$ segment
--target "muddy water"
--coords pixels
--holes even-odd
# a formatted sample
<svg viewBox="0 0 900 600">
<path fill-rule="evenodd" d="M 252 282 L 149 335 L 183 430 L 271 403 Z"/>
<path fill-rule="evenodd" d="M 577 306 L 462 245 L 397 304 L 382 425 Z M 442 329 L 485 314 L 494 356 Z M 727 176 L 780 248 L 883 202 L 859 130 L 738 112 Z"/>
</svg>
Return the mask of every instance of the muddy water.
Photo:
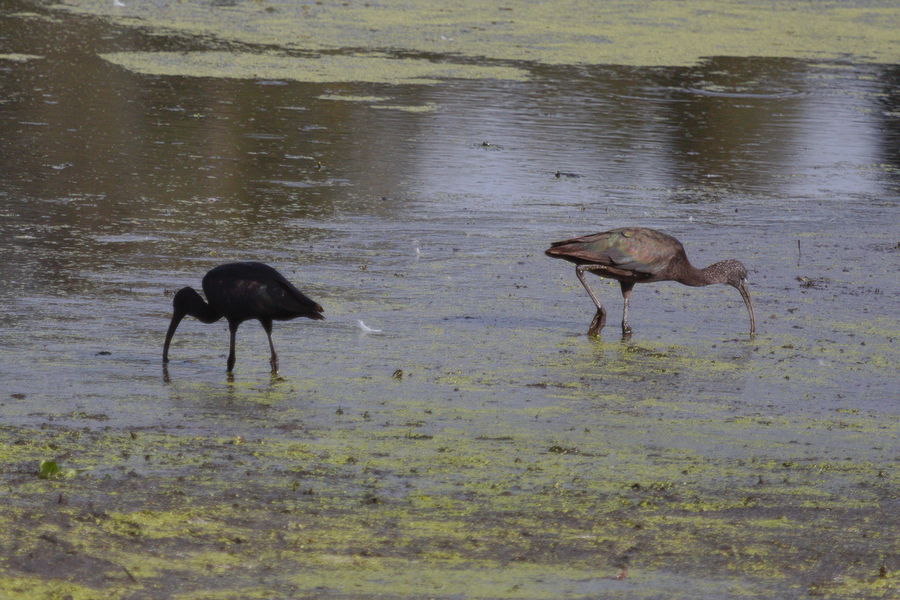
<svg viewBox="0 0 900 600">
<path fill-rule="evenodd" d="M 221 66 L 230 48 L 220 40 L 157 31 L 20 4 L 0 13 L 0 302 L 0 416 L 5 468 L 0 591 L 46 597 L 254 597 L 667 597 L 674 588 L 689 597 L 888 597 L 895 565 L 897 420 L 900 103 L 895 66 L 774 58 L 712 58 L 681 67 L 589 66 L 458 60 L 449 75 L 427 55 L 397 55 L 404 68 L 337 60 L 309 71 L 279 61 Z M 542 255 L 551 240 L 627 225 L 661 228 L 682 240 L 695 265 L 736 257 L 748 265 L 759 330 L 751 340 L 741 298 L 731 287 L 688 288 L 670 282 L 637 287 L 631 305 L 632 339 L 618 339 L 618 284 L 594 279 L 612 318 L 600 341 L 585 337 L 593 308 L 569 265 Z M 265 336 L 255 322 L 240 327 L 234 381 L 226 379 L 227 325 L 183 321 L 164 373 L 160 356 L 174 289 L 198 285 L 205 270 L 230 260 L 259 260 L 274 265 L 325 308 L 327 320 L 275 323 L 281 376 L 269 377 Z M 43 480 L 34 475 L 42 458 L 79 471 L 70 478 Z"/>
</svg>

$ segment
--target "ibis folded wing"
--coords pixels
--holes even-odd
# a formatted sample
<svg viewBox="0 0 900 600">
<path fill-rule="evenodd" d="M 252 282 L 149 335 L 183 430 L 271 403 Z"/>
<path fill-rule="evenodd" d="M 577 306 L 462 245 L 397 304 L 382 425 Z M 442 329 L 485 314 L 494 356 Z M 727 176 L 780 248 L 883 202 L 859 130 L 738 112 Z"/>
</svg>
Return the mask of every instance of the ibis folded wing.
<svg viewBox="0 0 900 600">
<path fill-rule="evenodd" d="M 551 256 L 561 258 L 582 264 L 597 264 L 609 266 L 619 271 L 650 277 L 660 274 L 668 267 L 674 255 L 684 254 L 683 246 L 674 238 L 657 231 L 641 228 L 621 228 L 553 243 L 546 253 Z"/>
</svg>

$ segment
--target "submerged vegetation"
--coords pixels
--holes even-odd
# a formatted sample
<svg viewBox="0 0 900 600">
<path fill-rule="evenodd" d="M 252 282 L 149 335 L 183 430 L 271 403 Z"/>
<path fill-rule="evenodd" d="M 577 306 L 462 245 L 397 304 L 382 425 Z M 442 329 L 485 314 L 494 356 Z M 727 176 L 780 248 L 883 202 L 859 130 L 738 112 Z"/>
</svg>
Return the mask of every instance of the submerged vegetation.
<svg viewBox="0 0 900 600">
<path fill-rule="evenodd" d="M 711 598 L 734 597 L 889 598 L 895 589 L 896 447 L 900 426 L 875 411 L 843 407 L 785 411 L 736 405 L 707 391 L 681 400 L 665 394 L 673 376 L 703 387 L 742 370 L 739 360 L 650 343 L 585 342 L 581 353 L 565 354 L 547 376 L 535 381 L 502 366 L 470 373 L 411 367 L 400 378 L 388 371 L 348 383 L 369 399 L 296 390 L 291 380 L 223 384 L 232 398 L 220 407 L 240 415 L 239 433 L 219 432 L 205 424 L 180 431 L 167 425 L 136 428 L 89 427 L 103 415 L 80 413 L 52 416 L 49 428 L 0 427 L 1 461 L 11 467 L 3 478 L 13 500 L 0 509 L 3 553 L 0 590 L 15 597 L 30 589 L 46 597 L 113 597 L 244 598 L 282 596 L 333 598 L 418 597 L 520 598 L 671 597 Z M 82 472 L 75 478 L 34 478 L 34 461 L 51 453 Z M 177 395 L 201 404 L 221 393 L 220 385 L 175 381 Z M 775 380 L 804 372 L 801 368 L 754 375 Z M 599 364 L 596 352 L 611 352 L 619 357 Z"/>
<path fill-rule="evenodd" d="M 887 598 L 892 580 L 890 529 L 896 519 L 885 512 L 898 483 L 888 450 L 870 451 L 866 460 L 824 450 L 813 440 L 826 433 L 836 448 L 863 434 L 877 440 L 897 435 L 896 426 L 845 411 L 823 419 L 736 417 L 725 410 L 686 417 L 683 407 L 597 397 L 589 391 L 550 383 L 546 389 L 563 393 L 554 408 L 528 409 L 519 417 L 508 407 L 472 409 L 457 405 L 408 402 L 352 415 L 343 409 L 328 426 L 322 422 L 237 439 L 144 430 L 129 433 L 57 426 L 40 430 L 0 428 L 4 465 L 30 465 L 50 448 L 89 470 L 74 479 L 38 479 L 6 474 L 15 498 L 1 509 L 4 555 L 0 588 L 8 594 L 27 589 L 89 597 L 100 590 L 109 597 L 245 597 L 298 594 L 322 597 L 418 597 L 462 594 L 474 598 L 596 597 L 597 593 L 633 591 L 632 597 L 654 597 L 675 586 L 693 597 L 733 597 L 793 596 Z M 267 415 L 275 423 L 290 423 L 304 416 L 283 405 Z M 644 430 L 653 413 L 667 416 L 668 426 Z M 579 426 L 559 429 L 555 424 L 575 422 L 572 412 L 582 413 Z M 56 575 L 26 577 L 12 573 L 49 573 Z M 257 419 L 261 432 L 272 427 Z"/>
</svg>

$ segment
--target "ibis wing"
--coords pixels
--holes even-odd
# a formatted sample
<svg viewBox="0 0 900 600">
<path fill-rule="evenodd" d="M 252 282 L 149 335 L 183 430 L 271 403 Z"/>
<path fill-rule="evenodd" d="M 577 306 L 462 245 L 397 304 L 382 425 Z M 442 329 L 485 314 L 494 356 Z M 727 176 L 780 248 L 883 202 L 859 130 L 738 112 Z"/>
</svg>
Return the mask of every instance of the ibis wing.
<svg viewBox="0 0 900 600">
<path fill-rule="evenodd" d="M 286 319 L 303 316 L 315 319 L 322 319 L 322 307 L 306 296 L 282 276 L 279 272 L 265 264 L 252 262 L 224 264 L 212 270 L 204 277 L 203 287 L 209 302 L 216 307 L 218 311 L 227 317 L 237 319 L 259 318 Z"/>
<path fill-rule="evenodd" d="M 673 257 L 684 251 L 677 239 L 657 231 L 640 228 L 624 228 L 594 234 L 554 243 L 547 251 L 548 255 L 571 260 L 575 262 L 605 265 L 622 270 L 653 277 L 663 271 L 669 264 Z"/>
<path fill-rule="evenodd" d="M 260 277 L 255 281 L 259 285 L 253 290 L 260 310 L 266 309 L 270 317 L 275 319 L 290 318 L 301 316 L 317 319 L 325 319 L 322 315 L 323 308 L 304 294 L 277 271 L 269 267 L 265 277 Z"/>
<path fill-rule="evenodd" d="M 292 284 L 279 275 L 279 279 L 275 280 L 271 286 L 267 286 L 267 292 L 273 297 L 278 305 L 284 308 L 294 316 L 298 315 L 316 319 L 324 319 L 321 313 L 325 310 L 317 303 L 304 294 Z"/>
</svg>

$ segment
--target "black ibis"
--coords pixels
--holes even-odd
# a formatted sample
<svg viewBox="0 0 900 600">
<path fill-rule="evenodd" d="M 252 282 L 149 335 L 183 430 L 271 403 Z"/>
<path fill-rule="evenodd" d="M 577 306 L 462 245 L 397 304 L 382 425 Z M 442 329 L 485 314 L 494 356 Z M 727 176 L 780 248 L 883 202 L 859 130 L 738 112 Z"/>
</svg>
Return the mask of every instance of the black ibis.
<svg viewBox="0 0 900 600">
<path fill-rule="evenodd" d="M 674 281 L 691 286 L 704 286 L 712 284 L 729 284 L 740 292 L 750 316 L 750 335 L 755 334 L 755 317 L 747 285 L 747 270 L 741 262 L 731 259 L 717 262 L 700 270 L 691 265 L 681 243 L 674 237 L 650 228 L 630 227 L 617 229 L 553 243 L 545 252 L 549 256 L 563 259 L 576 264 L 576 274 L 597 307 L 597 312 L 587 333 L 596 337 L 605 324 L 606 311 L 584 278 L 584 271 L 590 271 L 599 276 L 619 280 L 624 301 L 622 328 L 623 336 L 627 337 L 632 331 L 628 321 L 629 298 L 635 283 Z"/>
<path fill-rule="evenodd" d="M 168 353 L 171 340 L 180 321 L 188 314 L 205 323 L 212 323 L 224 317 L 228 320 L 230 332 L 230 347 L 226 370 L 231 374 L 235 361 L 235 337 L 238 326 L 244 321 L 251 319 L 259 320 L 267 335 L 271 353 L 270 361 L 272 373 L 277 373 L 278 359 L 271 337 L 272 321 L 303 317 L 319 320 L 324 319 L 322 307 L 302 293 L 274 268 L 260 262 L 235 262 L 221 265 L 210 270 L 203 278 L 201 285 L 208 301 L 204 300 L 197 291 L 190 287 L 181 288 L 175 295 L 173 302 L 173 316 L 166 335 L 163 353 L 163 363 L 168 362 Z"/>
</svg>

